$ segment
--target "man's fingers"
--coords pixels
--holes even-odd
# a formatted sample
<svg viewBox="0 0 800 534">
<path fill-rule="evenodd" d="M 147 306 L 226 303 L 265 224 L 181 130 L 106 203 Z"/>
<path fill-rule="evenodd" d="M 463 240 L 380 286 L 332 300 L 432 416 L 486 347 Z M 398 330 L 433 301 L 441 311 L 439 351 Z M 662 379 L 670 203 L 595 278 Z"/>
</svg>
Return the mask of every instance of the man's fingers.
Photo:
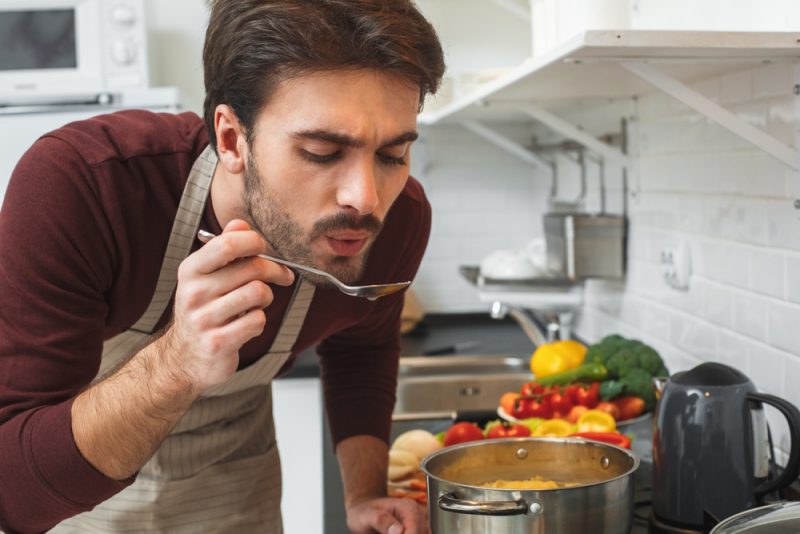
<svg viewBox="0 0 800 534">
<path fill-rule="evenodd" d="M 251 281 L 209 302 L 192 312 L 192 320 L 198 328 L 205 329 L 218 327 L 227 323 L 252 309 L 262 310 L 271 304 L 274 296 L 270 286 L 260 281 Z"/>
<path fill-rule="evenodd" d="M 255 256 L 265 251 L 265 244 L 262 238 L 255 231 L 228 231 L 212 239 L 199 250 L 190 256 L 192 260 L 191 265 L 195 271 L 201 274 L 210 274 L 239 259 Z"/>
</svg>

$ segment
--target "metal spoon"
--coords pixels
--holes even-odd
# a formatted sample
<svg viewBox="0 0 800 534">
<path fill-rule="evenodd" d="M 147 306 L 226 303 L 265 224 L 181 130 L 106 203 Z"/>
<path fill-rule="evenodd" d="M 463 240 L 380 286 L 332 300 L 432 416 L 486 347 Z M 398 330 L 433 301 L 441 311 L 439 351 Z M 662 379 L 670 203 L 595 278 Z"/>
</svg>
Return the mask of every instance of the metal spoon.
<svg viewBox="0 0 800 534">
<path fill-rule="evenodd" d="M 405 282 L 384 284 L 357 286 L 352 286 L 345 284 L 329 273 L 310 267 L 279 258 L 259 253 L 259 257 L 284 265 L 291 268 L 306 271 L 323 277 L 329 280 L 342 292 L 348 295 L 367 298 L 368 300 L 373 301 L 379 298 L 396 292 L 410 285 L 411 282 Z M 203 230 L 198 230 L 198 239 L 205 244 L 217 235 Z"/>
</svg>

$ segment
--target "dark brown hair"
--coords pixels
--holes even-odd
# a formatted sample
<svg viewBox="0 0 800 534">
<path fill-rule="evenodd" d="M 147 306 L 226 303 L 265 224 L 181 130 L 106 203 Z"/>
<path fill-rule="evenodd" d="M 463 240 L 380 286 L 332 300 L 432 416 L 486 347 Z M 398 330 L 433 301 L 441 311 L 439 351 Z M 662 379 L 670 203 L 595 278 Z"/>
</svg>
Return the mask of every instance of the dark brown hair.
<svg viewBox="0 0 800 534">
<path fill-rule="evenodd" d="M 206 96 L 204 106 L 204 117 L 212 143 L 215 147 L 214 114 L 217 104 L 230 105 L 250 137 L 254 120 L 280 82 L 290 77 L 312 72 L 352 68 L 374 69 L 396 74 L 420 88 L 420 106 L 428 93 L 435 93 L 444 71 L 443 52 L 434 28 L 421 14 L 411 0 L 211 0 L 211 12 L 203 55 Z"/>
</svg>

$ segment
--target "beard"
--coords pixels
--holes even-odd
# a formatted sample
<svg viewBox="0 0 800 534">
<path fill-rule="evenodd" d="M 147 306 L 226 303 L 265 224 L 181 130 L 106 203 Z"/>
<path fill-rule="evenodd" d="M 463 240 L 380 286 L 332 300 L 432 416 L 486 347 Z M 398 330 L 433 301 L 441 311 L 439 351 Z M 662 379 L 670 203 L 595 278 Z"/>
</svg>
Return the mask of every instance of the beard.
<svg viewBox="0 0 800 534">
<path fill-rule="evenodd" d="M 248 156 L 244 177 L 245 181 L 243 195 L 244 217 L 254 230 L 258 231 L 277 254 L 284 259 L 300 264 L 314 267 L 328 272 L 346 284 L 357 283 L 363 275 L 371 247 L 383 224 L 373 215 L 358 216 L 343 212 L 317 220 L 306 237 L 301 225 L 292 219 L 287 210 L 277 202 L 277 195 L 262 177 L 252 157 L 252 151 Z M 325 238 L 326 233 L 339 230 L 368 230 L 373 236 L 362 252 L 354 256 L 332 256 L 326 264 L 314 256 L 311 245 L 316 239 Z M 323 277 L 302 270 L 295 273 L 316 286 L 331 286 L 330 281 Z"/>
</svg>

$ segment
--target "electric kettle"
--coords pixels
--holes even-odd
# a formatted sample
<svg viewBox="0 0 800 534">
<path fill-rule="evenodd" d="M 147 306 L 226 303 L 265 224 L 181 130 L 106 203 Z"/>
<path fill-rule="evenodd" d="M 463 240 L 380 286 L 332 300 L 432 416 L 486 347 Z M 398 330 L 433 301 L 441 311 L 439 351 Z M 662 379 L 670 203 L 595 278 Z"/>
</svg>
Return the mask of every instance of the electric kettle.
<svg viewBox="0 0 800 534">
<path fill-rule="evenodd" d="M 650 521 L 650 533 L 689 533 L 706 531 L 709 525 L 755 506 L 762 495 L 790 485 L 800 475 L 800 412 L 791 403 L 775 396 L 757 392 L 753 383 L 740 371 L 722 364 L 709 362 L 667 378 L 653 379 L 658 399 L 654 419 L 653 454 L 653 503 Z M 790 457 L 783 472 L 773 480 L 768 480 L 769 452 L 766 422 L 762 402 L 779 410 L 787 420 L 791 437 Z"/>
</svg>

